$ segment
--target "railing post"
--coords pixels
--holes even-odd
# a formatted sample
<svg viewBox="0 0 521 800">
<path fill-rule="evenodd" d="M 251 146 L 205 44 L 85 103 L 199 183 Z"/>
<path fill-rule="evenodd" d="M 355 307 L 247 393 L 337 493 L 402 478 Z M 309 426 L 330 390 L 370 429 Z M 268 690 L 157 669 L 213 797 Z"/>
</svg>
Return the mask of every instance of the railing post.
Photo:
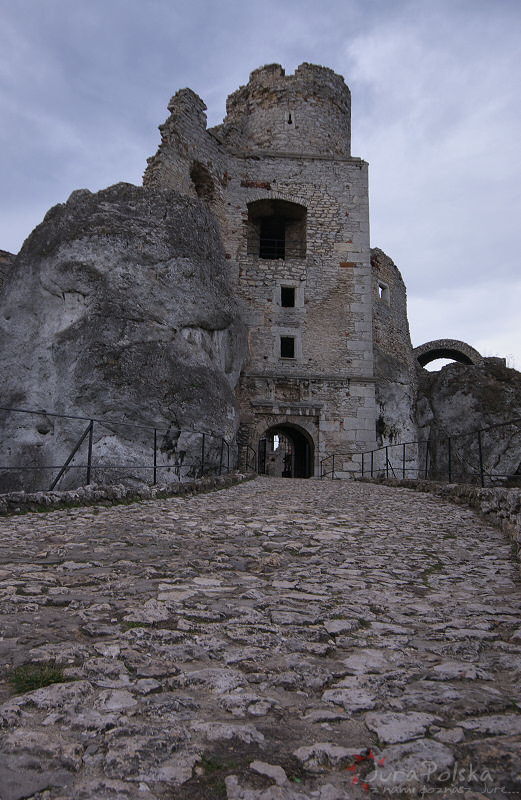
<svg viewBox="0 0 521 800">
<path fill-rule="evenodd" d="M 428 471 L 429 451 L 429 440 L 427 440 L 426 443 L 425 465 L 424 475 L 424 479 L 427 480 L 428 478 Z"/>
<path fill-rule="evenodd" d="M 225 438 L 221 437 L 220 457 L 219 470 L 219 476 L 221 476 L 222 472 L 223 452 L 224 443 L 224 439 Z"/>
<path fill-rule="evenodd" d="M 452 484 L 452 465 L 451 444 L 451 437 L 449 437 L 448 440 L 448 482 Z"/>
<path fill-rule="evenodd" d="M 157 430 L 158 429 L 154 428 L 154 443 L 153 466 L 153 485 L 157 485 Z"/>
<path fill-rule="evenodd" d="M 364 454 L 362 451 L 361 468 L 361 476 L 363 479 L 364 475 Z"/>
<path fill-rule="evenodd" d="M 205 457 L 205 433 L 202 433 L 202 439 L 201 460 L 201 473 L 200 477 L 202 478 L 204 473 Z"/>
<path fill-rule="evenodd" d="M 231 472 L 230 471 L 230 446 L 228 442 L 226 442 L 227 450 L 227 473 Z"/>
<path fill-rule="evenodd" d="M 385 447 L 386 465 L 386 477 L 388 480 L 389 476 L 389 465 L 388 450 L 388 446 Z"/>
<path fill-rule="evenodd" d="M 483 457 L 482 454 L 482 443 L 481 430 L 478 430 L 477 435 L 478 441 L 479 463 L 480 475 L 481 487 L 483 488 L 485 484 L 484 481 Z"/>
<path fill-rule="evenodd" d="M 92 456 L 93 440 L 93 434 L 94 420 L 91 419 L 89 428 L 88 451 L 87 468 L 86 485 L 90 485 L 91 475 Z"/>
<path fill-rule="evenodd" d="M 335 454 L 333 454 L 332 459 L 332 480 L 336 479 L 335 478 Z"/>
<path fill-rule="evenodd" d="M 406 445 L 404 442 L 402 452 L 402 479 L 405 480 L 406 474 L 406 466 L 405 468 L 406 460 Z"/>
<path fill-rule="evenodd" d="M 51 484 L 49 491 L 53 491 L 53 490 L 58 483 L 61 478 L 65 473 L 68 467 L 87 435 L 92 436 L 93 419 L 91 421 L 75 446 L 73 450 L 60 470 L 58 474 Z M 90 468 L 88 468 L 88 477 L 90 480 Z"/>
</svg>

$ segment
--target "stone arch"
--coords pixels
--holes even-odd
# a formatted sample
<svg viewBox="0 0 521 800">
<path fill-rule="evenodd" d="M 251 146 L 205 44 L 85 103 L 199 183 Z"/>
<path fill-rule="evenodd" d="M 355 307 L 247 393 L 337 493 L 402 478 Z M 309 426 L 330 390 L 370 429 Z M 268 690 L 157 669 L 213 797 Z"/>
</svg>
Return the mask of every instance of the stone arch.
<svg viewBox="0 0 521 800">
<path fill-rule="evenodd" d="M 266 182 L 252 184 L 251 182 L 244 182 L 241 185 L 248 188 L 248 205 L 255 202 L 262 201 L 281 201 L 296 205 L 306 207 L 307 200 L 305 194 L 300 195 L 293 192 L 288 192 L 272 189 L 270 184 Z"/>
<path fill-rule="evenodd" d="M 302 427 L 293 423 L 281 422 L 273 425 L 266 429 L 259 441 L 259 473 L 281 477 L 302 478 L 312 477 L 314 473 L 314 444 L 313 437 Z M 278 441 L 275 446 L 276 437 Z"/>
<path fill-rule="evenodd" d="M 414 349 L 413 352 L 415 357 L 422 367 L 437 359 L 442 358 L 452 359 L 458 362 L 470 365 L 478 365 L 483 363 L 483 358 L 478 351 L 463 341 L 450 339 L 441 339 L 428 342 Z"/>
</svg>

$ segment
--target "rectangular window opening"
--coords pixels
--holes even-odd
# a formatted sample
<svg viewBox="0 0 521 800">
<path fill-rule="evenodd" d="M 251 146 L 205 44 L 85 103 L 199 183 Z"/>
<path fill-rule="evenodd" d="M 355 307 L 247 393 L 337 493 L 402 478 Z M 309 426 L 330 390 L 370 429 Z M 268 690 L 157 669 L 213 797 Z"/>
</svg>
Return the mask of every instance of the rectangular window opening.
<svg viewBox="0 0 521 800">
<path fill-rule="evenodd" d="M 280 336 L 280 354 L 281 358 L 295 358 L 295 341 L 294 337 Z"/>
<path fill-rule="evenodd" d="M 281 293 L 281 306 L 287 308 L 291 308 L 295 307 L 295 287 L 282 286 L 280 287 Z"/>
</svg>

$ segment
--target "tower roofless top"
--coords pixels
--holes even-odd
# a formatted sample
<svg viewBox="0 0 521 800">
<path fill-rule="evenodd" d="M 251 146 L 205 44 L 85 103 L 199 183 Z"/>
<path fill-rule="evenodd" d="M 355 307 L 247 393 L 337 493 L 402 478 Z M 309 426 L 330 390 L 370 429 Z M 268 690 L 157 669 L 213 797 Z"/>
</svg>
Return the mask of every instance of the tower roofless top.
<svg viewBox="0 0 521 800">
<path fill-rule="evenodd" d="M 342 77 L 326 67 L 303 62 L 292 75 L 286 75 L 280 64 L 266 65 L 252 72 L 248 84 L 241 87 L 227 98 L 227 114 L 222 124 L 211 130 L 227 147 L 246 152 L 298 153 L 325 156 L 350 156 L 350 119 L 351 101 L 350 92 Z"/>
</svg>

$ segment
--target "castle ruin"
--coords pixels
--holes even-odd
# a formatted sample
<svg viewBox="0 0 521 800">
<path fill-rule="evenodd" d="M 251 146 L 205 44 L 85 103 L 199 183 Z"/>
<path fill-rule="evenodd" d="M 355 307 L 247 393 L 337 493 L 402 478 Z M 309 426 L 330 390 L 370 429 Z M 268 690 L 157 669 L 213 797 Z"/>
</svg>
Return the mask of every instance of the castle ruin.
<svg viewBox="0 0 521 800">
<path fill-rule="evenodd" d="M 149 160 L 144 186 L 169 187 L 206 201 L 219 219 L 232 286 L 240 302 L 249 333 L 249 359 L 237 387 L 242 439 L 259 453 L 260 469 L 300 477 L 316 474 L 320 460 L 332 452 L 347 454 L 345 470 L 358 467 L 352 456 L 376 446 L 376 431 L 399 438 L 412 430 L 411 412 L 414 389 L 414 361 L 407 322 L 405 288 L 398 269 L 381 251 L 369 249 L 368 163 L 351 154 L 351 96 L 344 80 L 330 69 L 304 63 L 290 76 L 276 63 L 253 71 L 247 84 L 228 97 L 226 117 L 221 125 L 207 130 L 204 102 L 188 88 L 178 92 L 169 103 L 170 118 L 159 128 L 163 139 L 156 155 Z M 282 464 L 274 452 L 290 441 Z"/>
<path fill-rule="evenodd" d="M 360 469 L 360 455 L 377 446 L 417 440 L 420 427 L 426 440 L 435 414 L 426 400 L 418 414 L 419 383 L 424 365 L 442 356 L 470 365 L 484 364 L 480 353 L 462 342 L 444 338 L 412 350 L 407 318 L 406 289 L 399 270 L 385 253 L 369 246 L 368 164 L 351 153 L 351 95 L 342 77 L 325 67 L 304 63 L 290 76 L 276 63 L 253 71 L 247 84 L 229 96 L 224 123 L 207 130 L 204 102 L 190 89 L 180 89 L 167 106 L 171 116 L 160 127 L 162 140 L 156 154 L 149 159 L 141 188 L 122 183 L 94 194 L 82 189 L 49 212 L 15 257 L 0 250 L 0 366 L 5 376 L 1 405 L 46 409 L 106 419 L 120 414 L 128 422 L 168 429 L 161 448 L 165 469 L 180 469 L 196 446 L 168 432 L 207 429 L 238 444 L 243 468 L 253 454 L 258 472 L 289 477 L 319 476 L 321 461 L 335 453 L 337 473 L 347 476 Z M 64 462 L 78 435 L 72 431 L 60 445 L 51 423 L 20 425 L 7 419 L 2 456 L 21 463 L 28 457 L 35 470 Z M 139 457 L 133 443 L 115 429 L 98 441 L 100 456 L 119 461 Z"/>
</svg>

